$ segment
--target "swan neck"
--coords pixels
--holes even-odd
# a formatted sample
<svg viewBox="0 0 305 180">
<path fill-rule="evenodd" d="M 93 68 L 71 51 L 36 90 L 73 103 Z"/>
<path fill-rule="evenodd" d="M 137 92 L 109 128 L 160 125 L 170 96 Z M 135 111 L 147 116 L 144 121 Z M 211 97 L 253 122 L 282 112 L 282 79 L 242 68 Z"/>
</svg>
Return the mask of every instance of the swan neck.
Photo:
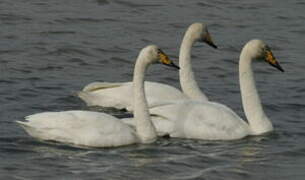
<svg viewBox="0 0 305 180">
<path fill-rule="evenodd" d="M 263 109 L 260 98 L 257 91 L 255 82 L 252 69 L 252 59 L 250 55 L 249 56 L 249 51 L 252 50 L 245 47 L 242 51 L 241 56 L 240 54 L 239 69 L 239 75 L 241 92 L 243 108 L 249 124 L 251 130 L 254 135 L 261 134 L 272 130 L 273 128 L 271 121 L 268 118 L 263 110 Z"/>
<path fill-rule="evenodd" d="M 187 31 L 185 35 L 181 44 L 179 56 L 179 65 L 181 69 L 179 70 L 180 82 L 181 87 L 183 92 L 190 98 L 196 100 L 200 100 L 207 101 L 208 99 L 201 91 L 195 79 L 193 69 L 192 71 L 191 58 L 191 49 L 193 45 L 197 40 L 193 37 L 190 31 Z"/>
<path fill-rule="evenodd" d="M 141 143 L 150 143 L 155 141 L 157 137 L 156 130 L 154 126 L 151 121 L 149 113 L 148 107 L 144 90 L 144 80 L 145 72 L 149 64 L 147 60 L 144 60 L 145 56 L 141 56 L 141 54 L 140 54 L 136 62 L 135 68 L 134 71 L 133 84 L 134 104 L 134 117 L 136 121 L 136 131 Z"/>
</svg>

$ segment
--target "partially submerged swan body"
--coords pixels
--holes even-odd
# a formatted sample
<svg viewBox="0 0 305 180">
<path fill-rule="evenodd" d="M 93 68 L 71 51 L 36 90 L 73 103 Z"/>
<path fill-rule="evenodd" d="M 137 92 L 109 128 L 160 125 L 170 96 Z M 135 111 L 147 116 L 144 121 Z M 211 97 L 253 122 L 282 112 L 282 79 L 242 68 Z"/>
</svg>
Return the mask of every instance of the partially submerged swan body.
<svg viewBox="0 0 305 180">
<path fill-rule="evenodd" d="M 208 99 L 204 93 L 200 89 L 194 77 L 191 64 L 191 48 L 195 42 L 204 42 L 215 48 L 218 48 L 214 44 L 208 31 L 207 26 L 201 23 L 193 23 L 188 29 L 185 34 L 180 48 L 179 61 L 180 70 L 179 72 L 182 91 L 181 91 L 174 87 L 166 84 L 154 82 L 146 81 L 145 84 L 145 90 L 149 108 L 157 106 L 161 104 L 165 101 L 180 100 L 184 100 L 191 99 L 199 101 L 207 101 Z M 112 107 L 119 109 L 126 109 L 132 112 L 133 106 L 133 98 L 132 82 L 120 82 L 116 83 L 104 82 L 94 82 L 84 87 L 82 91 L 77 94 L 81 99 L 85 101 L 87 105 L 91 106 L 95 106 Z"/>
<path fill-rule="evenodd" d="M 250 40 L 243 48 L 240 56 L 239 65 L 239 77 L 243 108 L 247 118 L 247 122 L 242 119 L 232 110 L 228 107 L 222 104 L 208 101 L 206 102 L 184 100 L 173 102 L 156 107 L 150 109 L 152 120 L 157 130 L 159 135 L 169 134 L 170 137 L 208 140 L 231 140 L 240 139 L 246 136 L 263 134 L 272 131 L 273 127 L 271 122 L 264 112 L 259 96 L 256 89 L 252 68 L 252 61 L 258 61 L 259 59 L 263 59 L 271 65 L 281 71 L 284 71 L 277 61 L 274 57 L 269 47 L 262 40 Z M 124 119 L 124 122 L 132 125 L 133 123 L 132 119 Z"/>
<path fill-rule="evenodd" d="M 136 62 L 133 81 L 134 101 L 134 116 L 136 124 L 134 129 L 131 127 L 124 123 L 119 119 L 107 114 L 98 112 L 82 111 L 45 112 L 32 115 L 25 117 L 26 122 L 17 121 L 25 130 L 29 135 L 42 140 L 50 140 L 82 146 L 97 147 L 114 147 L 127 145 L 137 143 L 151 143 L 155 141 L 157 137 L 156 131 L 151 121 L 145 96 L 144 87 L 144 78 L 146 69 L 150 64 L 159 62 L 168 65 L 176 67 L 168 58 L 157 46 L 151 45 L 141 50 Z"/>
</svg>

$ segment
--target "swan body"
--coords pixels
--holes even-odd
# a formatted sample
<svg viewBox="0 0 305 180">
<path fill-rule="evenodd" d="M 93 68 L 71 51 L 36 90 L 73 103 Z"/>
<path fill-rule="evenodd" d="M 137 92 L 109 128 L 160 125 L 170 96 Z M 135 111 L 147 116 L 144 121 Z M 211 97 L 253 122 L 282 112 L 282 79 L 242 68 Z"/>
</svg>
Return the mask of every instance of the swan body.
<svg viewBox="0 0 305 180">
<path fill-rule="evenodd" d="M 158 136 L 168 135 L 175 138 L 199 139 L 210 140 L 230 140 L 239 139 L 249 135 L 248 132 L 252 134 L 251 130 L 246 122 L 242 120 L 239 116 L 226 106 L 218 103 L 212 102 L 201 102 L 192 101 L 186 100 L 188 101 L 178 101 L 166 104 L 161 106 L 155 107 L 150 109 L 151 118 L 154 125 L 157 131 Z M 122 121 L 130 126 L 134 126 L 134 122 L 133 118 L 127 118 Z"/>
<path fill-rule="evenodd" d="M 135 95 L 134 100 L 135 109 L 134 114 L 136 124 L 134 129 L 131 127 L 124 123 L 119 119 L 107 114 L 98 112 L 82 111 L 45 112 L 32 115 L 25 117 L 26 122 L 17 121 L 26 131 L 29 135 L 42 140 L 50 140 L 84 146 L 95 147 L 114 147 L 127 145 L 137 143 L 150 143 L 155 141 L 157 136 L 155 128 L 151 122 L 145 97 L 144 88 L 144 77 L 147 67 L 151 64 L 159 61 L 165 64 L 170 64 L 172 63 L 168 58 L 157 46 L 151 45 L 143 49 L 140 53 L 136 62 L 134 71 L 133 90 Z"/>
<path fill-rule="evenodd" d="M 195 102 L 189 101 L 183 102 L 167 105 L 151 109 L 151 114 L 155 115 L 159 115 L 168 121 L 168 119 L 172 120 L 172 128 L 167 128 L 172 131 L 167 133 L 171 136 L 169 137 L 183 138 L 194 139 L 217 140 L 230 140 L 239 139 L 251 134 L 253 134 L 247 123 L 240 118 L 239 116 L 226 106 L 218 103 L 212 102 Z M 163 125 L 162 119 L 154 119 L 153 117 L 153 121 L 156 125 L 156 129 Z M 163 130 L 162 133 L 165 134 L 164 129 L 160 128 Z"/>
<path fill-rule="evenodd" d="M 194 43 L 198 41 L 201 42 L 205 42 L 211 46 L 217 48 L 214 44 L 208 31 L 206 26 L 201 23 L 194 23 L 189 27 L 184 36 L 183 40 L 181 44 L 179 58 L 179 65 L 181 68 L 179 72 L 180 76 L 180 82 L 183 92 L 174 87 L 165 84 L 154 82 L 145 81 L 145 90 L 149 108 L 154 107 L 160 104 L 164 101 L 178 100 L 195 99 L 193 100 L 207 101 L 208 99 L 204 93 L 200 89 L 194 77 L 191 65 L 191 49 Z M 77 94 L 81 99 L 85 101 L 87 105 L 91 106 L 95 106 L 112 107 L 119 109 L 126 109 L 131 112 L 133 107 L 132 94 L 132 83 L 130 82 L 113 83 L 105 82 L 94 82 L 84 87 L 82 91 Z"/>
<path fill-rule="evenodd" d="M 158 135 L 168 134 L 172 137 L 211 140 L 231 140 L 240 139 L 246 136 L 253 135 L 259 135 L 274 130 L 271 122 L 264 112 L 256 88 L 251 65 L 252 61 L 263 58 L 271 65 L 282 71 L 284 71 L 277 61 L 275 59 L 269 47 L 262 40 L 250 40 L 244 47 L 240 55 L 239 70 L 240 85 L 243 107 L 247 118 L 247 122 L 243 120 L 233 111 L 228 107 L 219 103 L 209 101 L 205 102 L 185 100 L 173 102 L 156 107 L 150 109 L 152 120 L 158 132 Z M 130 119 L 125 121 L 126 123 L 133 124 L 133 121 Z"/>
</svg>

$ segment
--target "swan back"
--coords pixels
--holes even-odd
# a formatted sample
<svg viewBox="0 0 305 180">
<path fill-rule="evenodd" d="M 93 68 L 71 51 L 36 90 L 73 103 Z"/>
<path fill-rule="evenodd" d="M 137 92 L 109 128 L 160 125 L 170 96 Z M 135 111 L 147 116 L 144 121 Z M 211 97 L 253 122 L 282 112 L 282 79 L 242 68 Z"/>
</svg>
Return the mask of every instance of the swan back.
<svg viewBox="0 0 305 180">
<path fill-rule="evenodd" d="M 245 122 L 235 113 L 231 109 L 224 105 L 218 103 L 212 102 L 180 101 L 174 103 L 161 106 L 150 109 L 151 113 L 158 117 L 171 121 L 174 124 L 171 131 L 167 133 L 169 133 L 171 137 L 178 137 L 194 139 L 219 140 L 227 140 L 238 139 L 248 135 L 250 130 Z"/>
<path fill-rule="evenodd" d="M 138 142 L 137 135 L 133 129 L 116 118 L 110 115 L 103 113 L 94 112 L 86 111 L 65 111 L 61 112 L 45 112 L 32 115 L 25 117 L 26 122 L 16 121 L 32 136 L 38 138 L 42 140 L 51 140 L 68 143 L 85 146 L 94 147 L 113 147 L 127 145 L 132 144 Z"/>
</svg>

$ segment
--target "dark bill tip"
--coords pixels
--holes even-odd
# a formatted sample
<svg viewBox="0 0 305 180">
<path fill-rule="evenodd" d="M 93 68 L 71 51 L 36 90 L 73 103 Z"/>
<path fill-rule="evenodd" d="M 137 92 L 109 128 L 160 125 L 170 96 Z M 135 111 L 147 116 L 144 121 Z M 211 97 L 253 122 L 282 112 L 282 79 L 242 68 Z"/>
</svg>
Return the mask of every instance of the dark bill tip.
<svg viewBox="0 0 305 180">
<path fill-rule="evenodd" d="M 270 63 L 270 65 L 276 68 L 282 72 L 285 72 L 283 68 L 281 67 L 279 63 L 273 64 Z"/>
<path fill-rule="evenodd" d="M 169 64 L 164 64 L 168 66 L 173 67 L 179 70 L 181 68 L 172 62 Z"/>
<path fill-rule="evenodd" d="M 210 46 L 216 49 L 219 48 L 211 41 L 207 41 L 206 43 Z"/>
</svg>

